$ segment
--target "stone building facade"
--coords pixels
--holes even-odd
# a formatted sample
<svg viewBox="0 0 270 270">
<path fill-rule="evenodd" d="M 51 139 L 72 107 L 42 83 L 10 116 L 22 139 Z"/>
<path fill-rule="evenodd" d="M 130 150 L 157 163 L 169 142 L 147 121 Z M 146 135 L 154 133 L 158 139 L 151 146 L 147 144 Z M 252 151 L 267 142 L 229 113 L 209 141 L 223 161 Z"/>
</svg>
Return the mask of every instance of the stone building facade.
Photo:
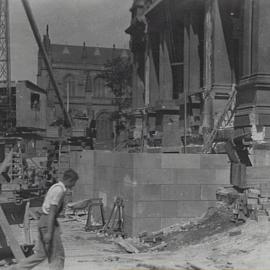
<svg viewBox="0 0 270 270">
<path fill-rule="evenodd" d="M 134 66 L 133 73 L 133 109 L 144 108 L 146 114 L 147 132 L 161 133 L 163 147 L 177 146 L 193 144 L 203 144 L 204 134 L 209 134 L 224 115 L 224 111 L 233 93 L 237 93 L 236 98 L 232 104 L 236 109 L 230 122 L 223 129 L 229 132 L 222 136 L 241 136 L 245 134 L 250 134 L 254 141 L 265 141 L 269 136 L 269 102 L 270 98 L 269 89 L 269 69 L 270 61 L 267 44 L 270 39 L 270 33 L 267 29 L 270 23 L 267 13 L 270 8 L 268 0 L 192 0 L 188 1 L 168 0 L 135 0 L 131 9 L 132 18 L 131 23 L 126 31 L 131 37 L 131 48 Z"/>
<path fill-rule="evenodd" d="M 110 89 L 106 86 L 104 80 L 97 76 L 104 70 L 104 64 L 116 57 L 129 57 L 129 50 L 114 48 L 88 47 L 85 43 L 81 46 L 66 45 L 56 44 L 52 44 L 49 35 L 48 27 L 47 32 L 44 36 L 43 42 L 51 62 L 55 77 L 61 92 L 64 103 L 73 120 L 72 136 L 85 136 L 86 129 L 90 127 L 95 127 L 96 131 L 96 147 L 103 149 L 112 148 L 113 138 L 113 126 L 111 118 L 111 114 L 117 109 L 114 96 Z M 62 113 L 54 91 L 50 82 L 46 68 L 40 54 L 38 56 L 38 65 L 37 84 L 47 91 L 48 101 L 48 108 L 47 117 L 49 125 L 62 118 Z"/>
</svg>

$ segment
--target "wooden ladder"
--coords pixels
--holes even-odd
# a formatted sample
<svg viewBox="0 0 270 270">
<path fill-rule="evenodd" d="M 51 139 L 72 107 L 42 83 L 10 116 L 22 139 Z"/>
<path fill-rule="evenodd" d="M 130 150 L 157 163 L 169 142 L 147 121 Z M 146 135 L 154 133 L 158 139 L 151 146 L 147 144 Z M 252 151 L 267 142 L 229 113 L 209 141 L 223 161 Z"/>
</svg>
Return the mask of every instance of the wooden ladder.
<svg viewBox="0 0 270 270">
<path fill-rule="evenodd" d="M 10 171 L 9 170 L 9 175 L 11 179 L 11 183 L 13 183 L 15 179 L 18 179 L 23 180 L 24 170 L 23 165 L 23 161 L 22 154 L 20 146 L 16 146 L 18 147 L 18 149 L 17 151 L 13 151 L 12 155 Z"/>
<path fill-rule="evenodd" d="M 206 143 L 204 145 L 202 149 L 202 152 L 206 154 L 207 153 L 211 152 L 213 144 L 215 140 L 219 129 L 227 127 L 228 125 L 231 121 L 234 115 L 235 111 L 235 101 L 237 92 L 235 88 L 235 86 L 234 85 L 230 96 L 222 114 L 219 117 L 215 124 L 213 129 L 206 139 Z"/>
</svg>

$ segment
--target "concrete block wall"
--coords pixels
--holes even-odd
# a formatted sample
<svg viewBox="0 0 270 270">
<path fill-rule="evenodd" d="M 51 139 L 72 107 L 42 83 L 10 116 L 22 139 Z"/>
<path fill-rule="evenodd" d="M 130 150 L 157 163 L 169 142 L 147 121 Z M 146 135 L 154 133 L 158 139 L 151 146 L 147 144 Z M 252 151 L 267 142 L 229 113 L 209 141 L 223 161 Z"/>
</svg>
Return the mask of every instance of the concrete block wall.
<svg viewBox="0 0 270 270">
<path fill-rule="evenodd" d="M 221 186 L 229 185 L 230 179 L 230 165 L 225 155 L 174 154 L 126 153 L 117 153 L 97 151 L 87 151 L 82 154 L 76 154 L 72 160 L 74 168 L 82 178 L 74 192 L 74 199 L 82 198 L 82 195 L 88 196 L 102 197 L 108 214 L 113 204 L 115 197 L 119 196 L 123 197 L 125 205 L 125 211 L 126 229 L 129 234 L 134 235 L 143 231 L 154 231 L 176 223 L 185 223 L 186 221 L 201 215 L 211 206 L 216 202 L 215 194 L 217 189 Z M 91 186 L 91 192 L 87 194 L 90 189 Z"/>
<path fill-rule="evenodd" d="M 261 191 L 261 195 L 268 197 L 270 197 L 270 152 L 269 147 L 265 147 L 265 149 L 254 149 L 252 155 L 249 156 L 252 164 L 252 167 L 247 167 L 246 178 L 247 176 L 247 185 L 250 187 L 256 188 L 260 190 Z"/>
<path fill-rule="evenodd" d="M 79 175 L 79 181 L 74 188 L 73 193 L 73 201 L 81 200 L 83 199 L 87 199 L 94 196 L 94 176 L 95 172 L 94 159 L 94 152 L 92 151 L 73 151 L 75 152 L 71 152 L 70 163 L 70 167 L 76 170 L 76 171 Z"/>
<path fill-rule="evenodd" d="M 265 149 L 254 149 L 253 154 L 249 156 L 252 164 L 252 167 L 247 167 L 247 174 L 246 172 L 247 180 L 247 185 L 253 187 L 263 190 L 268 184 L 270 189 L 270 150 Z"/>
<path fill-rule="evenodd" d="M 134 181 L 136 185 L 134 188 L 134 200 L 133 225 L 132 230 L 134 235 L 144 230 L 149 231 L 157 230 L 176 223 L 185 223 L 188 219 L 200 216 L 211 206 L 215 204 L 216 198 L 216 190 L 221 186 L 229 185 L 230 181 L 230 165 L 226 156 L 222 155 L 174 154 L 134 154 Z"/>
</svg>

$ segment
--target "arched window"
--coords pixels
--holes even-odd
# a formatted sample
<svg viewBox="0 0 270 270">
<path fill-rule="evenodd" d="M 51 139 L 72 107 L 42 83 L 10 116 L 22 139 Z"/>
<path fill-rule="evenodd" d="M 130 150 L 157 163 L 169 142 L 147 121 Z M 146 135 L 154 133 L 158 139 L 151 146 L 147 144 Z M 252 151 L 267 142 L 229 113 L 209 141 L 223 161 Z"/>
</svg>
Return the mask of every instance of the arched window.
<svg viewBox="0 0 270 270">
<path fill-rule="evenodd" d="M 92 78 L 89 72 L 88 73 L 86 77 L 85 90 L 85 92 L 92 92 Z"/>
<path fill-rule="evenodd" d="M 65 96 L 70 95 L 68 96 L 72 97 L 76 96 L 75 81 L 75 79 L 73 75 L 68 75 L 64 77 L 63 90 L 64 97 Z"/>
<path fill-rule="evenodd" d="M 105 84 L 103 79 L 101 78 L 95 78 L 94 83 L 94 97 L 104 97 L 105 95 Z"/>
<path fill-rule="evenodd" d="M 103 112 L 97 117 L 96 122 L 96 128 L 97 136 L 96 138 L 98 142 L 111 141 L 112 139 L 113 127 L 111 119 L 111 114 L 109 113 Z"/>
</svg>

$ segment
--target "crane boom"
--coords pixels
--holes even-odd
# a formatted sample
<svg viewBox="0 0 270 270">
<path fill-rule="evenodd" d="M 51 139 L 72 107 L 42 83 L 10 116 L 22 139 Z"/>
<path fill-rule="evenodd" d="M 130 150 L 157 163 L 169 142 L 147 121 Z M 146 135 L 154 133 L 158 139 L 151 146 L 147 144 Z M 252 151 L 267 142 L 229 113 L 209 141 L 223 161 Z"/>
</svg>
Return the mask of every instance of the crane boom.
<svg viewBox="0 0 270 270">
<path fill-rule="evenodd" d="M 51 65 L 47 54 L 41 39 L 38 28 L 34 19 L 34 17 L 29 4 L 28 0 L 22 0 L 22 3 L 28 19 L 32 30 L 36 41 L 40 50 L 42 56 L 44 60 L 52 85 L 54 89 L 60 105 L 62 111 L 64 115 L 65 123 L 66 127 L 71 127 L 72 125 L 72 121 L 70 117 L 70 116 L 66 110 L 61 94 L 53 74 L 53 70 Z"/>
</svg>

